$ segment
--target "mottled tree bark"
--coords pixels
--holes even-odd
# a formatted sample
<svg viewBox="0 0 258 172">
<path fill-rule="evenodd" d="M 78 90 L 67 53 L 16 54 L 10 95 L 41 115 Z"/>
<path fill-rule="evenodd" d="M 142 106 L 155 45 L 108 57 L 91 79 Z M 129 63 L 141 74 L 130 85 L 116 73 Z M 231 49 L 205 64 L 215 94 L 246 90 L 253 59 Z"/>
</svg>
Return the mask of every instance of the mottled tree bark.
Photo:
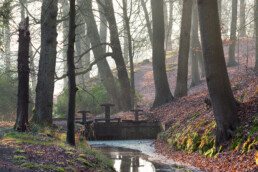
<svg viewBox="0 0 258 172">
<path fill-rule="evenodd" d="M 191 0 L 184 0 L 183 3 L 183 8 L 181 24 L 180 43 L 178 61 L 177 80 L 175 92 L 175 97 L 180 97 L 187 96 L 187 88 L 188 68 L 188 60 L 190 44 L 191 21 L 192 11 L 192 7 L 193 1 Z"/>
<path fill-rule="evenodd" d="M 76 87 L 75 72 L 74 55 L 75 35 L 75 27 L 76 29 L 75 18 L 76 13 L 75 10 L 75 0 L 70 0 L 70 4 L 69 21 L 69 29 L 68 42 L 67 59 L 68 73 L 67 71 L 68 79 L 69 90 L 68 105 L 68 109 L 67 128 L 67 133 L 66 142 L 74 147 L 75 143 L 75 125 L 74 127 L 75 119 L 75 115 L 76 95 L 77 88 Z"/>
<path fill-rule="evenodd" d="M 152 15 L 153 27 L 153 57 L 152 59 L 153 69 L 155 88 L 155 99 L 153 104 L 153 108 L 160 106 L 172 101 L 174 98 L 171 93 L 167 77 L 165 61 L 165 51 L 164 46 L 165 34 L 164 23 L 163 0 L 151 0 Z"/>
<path fill-rule="evenodd" d="M 231 25 L 230 38 L 229 53 L 229 57 L 228 66 L 233 66 L 237 65 L 237 63 L 235 59 L 235 53 L 236 39 L 236 35 L 237 19 L 237 0 L 232 0 L 232 16 Z"/>
<path fill-rule="evenodd" d="M 217 150 L 222 143 L 232 137 L 238 125 L 237 112 L 234 98 L 232 92 L 230 83 L 227 72 L 223 49 L 220 28 L 218 9 L 216 0 L 198 0 L 200 26 L 205 66 L 207 83 L 216 122 L 217 126 L 216 137 L 216 146 Z"/>
<path fill-rule="evenodd" d="M 18 98 L 17 111 L 16 128 L 14 128 L 18 131 L 23 132 L 26 130 L 28 123 L 28 117 L 29 97 L 29 75 L 30 71 L 29 66 L 29 51 L 30 37 L 30 33 L 28 29 L 29 23 L 29 18 L 26 18 L 26 21 L 22 21 L 19 26 L 19 40 L 18 61 Z"/>
<path fill-rule="evenodd" d="M 55 69 L 56 61 L 57 33 L 56 24 L 57 26 L 57 20 L 56 22 L 58 8 L 57 7 L 57 1 L 49 0 L 44 0 L 42 4 L 41 21 L 41 47 L 39 65 L 38 80 L 36 90 L 36 101 L 35 112 L 33 120 L 37 123 L 41 124 L 45 123 L 46 124 L 52 124 L 53 98 Z"/>
</svg>

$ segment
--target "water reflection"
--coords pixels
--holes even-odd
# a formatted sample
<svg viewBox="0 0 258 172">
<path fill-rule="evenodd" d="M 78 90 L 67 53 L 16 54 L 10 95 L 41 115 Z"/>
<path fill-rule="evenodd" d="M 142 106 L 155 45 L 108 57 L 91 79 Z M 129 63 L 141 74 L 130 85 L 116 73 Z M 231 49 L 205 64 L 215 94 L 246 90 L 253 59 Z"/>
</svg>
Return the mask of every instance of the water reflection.
<svg viewBox="0 0 258 172">
<path fill-rule="evenodd" d="M 178 172 L 191 171 L 193 170 L 185 169 L 185 167 L 178 166 L 174 166 L 158 163 L 152 162 L 148 160 L 148 156 L 145 156 L 147 155 L 141 153 L 141 151 L 130 149 L 119 147 L 113 147 L 104 145 L 100 145 L 96 146 L 93 145 L 93 148 L 101 152 L 110 158 L 114 165 L 115 170 L 119 172 L 170 172 L 168 171 L 174 172 Z"/>
<path fill-rule="evenodd" d="M 142 154 L 140 151 L 129 149 L 117 147 L 110 147 L 104 146 L 102 147 L 95 147 L 96 150 L 100 151 L 105 154 L 110 158 L 114 165 L 114 168 L 119 172 L 156 172 L 155 167 L 149 160 L 148 162 L 147 156 Z"/>
</svg>

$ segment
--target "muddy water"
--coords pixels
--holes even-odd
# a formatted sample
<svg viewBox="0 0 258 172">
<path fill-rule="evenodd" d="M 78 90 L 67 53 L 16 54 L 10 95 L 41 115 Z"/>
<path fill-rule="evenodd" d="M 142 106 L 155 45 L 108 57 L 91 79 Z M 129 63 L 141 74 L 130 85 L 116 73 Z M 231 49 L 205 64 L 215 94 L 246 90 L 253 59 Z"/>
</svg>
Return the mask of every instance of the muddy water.
<svg viewBox="0 0 258 172">
<path fill-rule="evenodd" d="M 154 140 L 129 140 L 131 141 L 125 140 L 127 141 L 91 141 L 90 144 L 92 148 L 99 151 L 109 157 L 113 164 L 116 171 L 121 172 L 175 172 L 192 171 L 196 172 L 198 171 L 176 163 L 171 160 L 168 160 L 166 157 L 155 154 L 155 149 L 152 144 Z"/>
</svg>

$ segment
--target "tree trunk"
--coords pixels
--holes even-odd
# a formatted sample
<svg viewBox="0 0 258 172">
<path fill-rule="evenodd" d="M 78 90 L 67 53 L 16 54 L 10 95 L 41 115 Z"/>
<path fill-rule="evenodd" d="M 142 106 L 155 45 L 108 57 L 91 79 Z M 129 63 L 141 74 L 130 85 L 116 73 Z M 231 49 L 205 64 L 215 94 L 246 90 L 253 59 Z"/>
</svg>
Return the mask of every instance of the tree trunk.
<svg viewBox="0 0 258 172">
<path fill-rule="evenodd" d="M 240 28 L 239 28 L 240 30 L 239 33 L 240 31 L 239 36 L 242 37 L 246 37 L 246 20 L 245 11 L 246 5 L 245 0 L 240 0 L 240 17 L 239 15 L 240 19 Z"/>
<path fill-rule="evenodd" d="M 107 41 L 107 31 L 108 25 L 106 17 L 104 11 L 103 7 L 98 3 L 97 2 L 98 6 L 100 19 L 99 30 L 100 42 L 102 43 L 106 43 Z M 104 45 L 102 46 L 105 53 L 107 52 L 107 47 L 108 46 Z M 98 68 L 98 76 L 100 82 L 101 80 L 100 71 Z M 105 0 L 100 0 L 101 3 L 105 5 L 106 4 Z"/>
<path fill-rule="evenodd" d="M 106 0 L 106 4 L 104 9 L 106 16 L 106 18 L 109 24 L 110 38 L 113 52 L 113 56 L 112 56 L 116 64 L 118 75 L 119 82 L 120 84 L 122 97 L 124 98 L 125 102 L 124 106 L 124 110 L 130 110 L 132 106 L 131 105 L 131 97 L 130 93 L 131 93 L 130 83 L 125 63 L 123 58 L 121 46 L 119 38 L 118 30 L 115 15 L 113 5 L 113 1 L 111 0 Z"/>
<path fill-rule="evenodd" d="M 67 54 L 68 44 L 68 40 L 69 24 L 68 16 L 69 14 L 69 5 L 67 0 L 61 0 L 62 8 L 62 18 L 65 20 L 62 22 L 63 32 L 63 39 L 62 37 L 63 45 L 62 49 L 63 63 L 63 73 L 66 74 L 67 74 L 67 64 L 66 60 Z M 68 83 L 68 80 L 66 76 L 63 80 L 63 85 L 64 89 L 65 89 Z"/>
<path fill-rule="evenodd" d="M 107 41 L 107 27 L 108 29 L 107 24 L 108 24 L 107 21 L 104 11 L 103 7 L 98 3 L 98 7 L 99 11 L 100 19 L 99 31 L 100 41 L 102 43 L 106 43 Z M 106 53 L 106 45 L 104 45 L 102 46 L 105 53 Z M 100 0 L 101 3 L 105 5 L 105 3 L 106 5 L 105 0 Z"/>
<path fill-rule="evenodd" d="M 141 3 L 145 17 L 147 27 L 150 41 L 152 46 L 153 44 L 153 36 L 151 24 L 150 20 L 149 15 L 146 4 L 148 2 L 144 0 L 141 0 Z"/>
<path fill-rule="evenodd" d="M 165 43 L 164 41 L 165 45 L 165 54 L 167 49 L 166 45 L 167 47 L 168 35 L 169 26 L 168 17 L 168 13 L 166 1 L 164 2 L 163 3 L 163 8 L 164 16 L 164 20 L 165 34 Z"/>
<path fill-rule="evenodd" d="M 11 41 L 10 24 L 11 14 L 12 12 L 11 1 L 6 0 L 2 3 L 4 10 L 5 16 L 2 17 L 2 23 L 1 23 L 3 28 L 4 48 L 4 59 L 5 71 L 8 75 L 10 74 L 11 66 L 11 56 L 10 51 Z"/>
<path fill-rule="evenodd" d="M 190 44 L 191 21 L 192 11 L 192 7 L 193 1 L 191 0 L 184 0 L 183 3 L 183 8 L 181 24 L 180 43 L 178 61 L 177 80 L 175 92 L 175 97 L 179 98 L 180 97 L 187 96 L 187 87 L 188 67 L 188 60 Z"/>
<path fill-rule="evenodd" d="M 216 0 L 198 0 L 200 26 L 205 66 L 207 83 L 216 122 L 217 126 L 216 137 L 216 148 L 218 149 L 221 144 L 232 137 L 238 125 L 237 112 L 234 98 L 232 92 L 230 83 L 227 72 L 223 49 L 220 28 L 218 9 Z"/>
<path fill-rule="evenodd" d="M 123 0 L 123 17 L 125 25 L 125 33 L 128 35 L 124 35 L 127 37 L 128 45 L 127 49 L 128 49 L 130 64 L 130 76 L 131 92 L 131 102 L 133 108 L 134 106 L 135 100 L 134 102 L 135 96 L 135 88 L 134 71 L 134 67 L 133 56 L 132 43 L 132 39 L 130 25 L 130 18 L 128 17 L 127 10 L 127 0 Z"/>
<path fill-rule="evenodd" d="M 255 25 L 254 29 L 256 37 L 256 54 L 255 65 L 254 70 L 257 71 L 258 71 L 258 0 L 256 0 L 255 3 L 255 13 L 254 11 L 255 17 Z"/>
<path fill-rule="evenodd" d="M 151 0 L 152 15 L 153 25 L 153 60 L 152 65 L 153 63 L 153 69 L 155 88 L 155 99 L 153 104 L 153 108 L 160 106 L 172 101 L 174 98 L 171 93 L 168 82 L 166 70 L 165 59 L 164 41 L 165 37 L 164 20 L 163 4 L 163 0 Z"/>
<path fill-rule="evenodd" d="M 218 5 L 219 17 L 221 21 L 222 8 L 222 0 L 218 0 Z"/>
<path fill-rule="evenodd" d="M 124 27 L 123 34 L 123 41 L 124 39 L 123 44 L 124 42 L 123 47 L 123 54 L 125 62 L 125 64 L 128 64 L 129 60 L 129 48 L 128 50 L 129 45 L 127 44 L 129 44 L 128 39 L 127 28 L 125 19 L 123 17 L 123 23 Z M 123 4 L 124 2 L 124 0 L 123 0 Z M 126 4 L 128 3 L 126 2 L 125 2 Z M 123 13 L 124 16 L 124 11 Z M 124 6 L 123 9 L 124 10 Z"/>
<path fill-rule="evenodd" d="M 200 78 L 198 64 L 198 58 L 203 58 L 197 56 L 201 56 L 201 49 L 199 41 L 198 28 L 199 30 L 198 24 L 199 26 L 198 15 L 197 2 L 198 1 L 194 0 L 193 4 L 192 13 L 192 21 L 191 36 L 191 40 L 190 57 L 192 62 L 191 65 L 191 83 L 190 87 L 193 87 L 199 84 L 200 82 Z"/>
<path fill-rule="evenodd" d="M 172 0 L 170 0 L 169 3 L 169 20 L 168 29 L 167 38 L 166 45 L 167 51 L 171 51 L 173 50 L 172 45 L 172 40 L 173 24 L 173 5 L 174 1 Z"/>
<path fill-rule="evenodd" d="M 77 61 L 76 65 L 75 63 L 77 71 L 79 68 L 79 70 L 83 69 L 84 66 L 88 66 L 85 63 L 85 55 L 82 57 L 79 56 L 85 51 L 83 51 L 85 44 L 83 44 L 83 41 L 85 41 L 86 33 L 85 35 L 86 27 L 83 18 L 81 15 L 82 14 L 77 14 L 76 19 L 76 26 L 77 26 L 75 30 L 76 35 L 75 38 L 75 60 Z M 84 74 L 76 76 L 76 83 L 82 88 L 84 88 L 85 84 L 85 79 L 84 75 L 86 74 Z M 87 73 L 88 75 L 90 74 L 88 73 Z M 89 54 L 91 53 L 86 53 Z"/>
<path fill-rule="evenodd" d="M 75 0 L 70 0 L 70 4 L 69 21 L 69 27 L 68 44 L 67 57 L 68 75 L 69 95 L 68 109 L 67 128 L 67 133 L 66 142 L 74 147 L 75 143 L 75 129 L 74 125 L 75 119 L 76 92 L 77 90 L 76 85 L 75 74 L 74 55 L 75 34 L 76 25 L 75 22 L 75 17 L 76 13 L 75 8 Z"/>
<path fill-rule="evenodd" d="M 92 0 L 88 0 L 84 1 L 81 0 L 79 3 L 82 11 L 84 12 L 85 20 L 87 27 L 88 36 L 90 40 L 92 47 L 93 47 L 97 46 L 97 47 L 93 49 L 93 52 L 95 60 L 97 60 L 101 58 L 105 53 L 103 49 L 103 46 L 99 46 L 96 45 L 101 45 L 100 38 L 97 27 L 94 17 L 92 9 Z M 124 102 L 121 97 L 120 93 L 120 89 L 117 86 L 111 70 L 110 69 L 109 65 L 106 59 L 101 59 L 97 64 L 100 74 L 101 80 L 108 93 L 109 98 L 111 99 L 111 103 L 115 103 L 116 106 L 118 110 L 121 110 Z"/>
<path fill-rule="evenodd" d="M 41 124 L 52 124 L 53 99 L 54 86 L 54 82 L 55 70 L 56 60 L 57 32 L 56 25 L 57 27 L 57 20 L 56 22 L 58 8 L 57 7 L 57 1 L 49 0 L 44 0 L 42 5 L 41 20 L 41 48 L 39 64 L 38 80 L 36 90 L 36 102 L 34 118 L 34 122 Z"/>
<path fill-rule="evenodd" d="M 237 0 L 232 0 L 232 12 L 231 29 L 230 38 L 229 53 L 229 57 L 228 66 L 233 66 L 237 65 L 237 62 L 235 60 L 235 53 L 236 39 L 236 35 L 237 19 Z"/>
<path fill-rule="evenodd" d="M 18 96 L 17 113 L 16 128 L 14 128 L 18 131 L 24 132 L 28 123 L 28 116 L 29 96 L 29 71 L 30 73 L 29 64 L 29 51 L 30 37 L 30 33 L 28 29 L 29 23 L 29 18 L 26 18 L 26 20 L 20 23 L 19 28 L 19 40 L 18 61 Z"/>
</svg>

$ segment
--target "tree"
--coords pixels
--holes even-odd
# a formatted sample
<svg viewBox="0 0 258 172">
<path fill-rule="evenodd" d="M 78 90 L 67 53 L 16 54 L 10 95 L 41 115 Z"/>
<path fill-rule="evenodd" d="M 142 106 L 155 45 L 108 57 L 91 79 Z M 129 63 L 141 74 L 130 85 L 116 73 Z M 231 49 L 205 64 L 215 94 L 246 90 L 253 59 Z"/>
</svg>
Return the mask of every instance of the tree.
<svg viewBox="0 0 258 172">
<path fill-rule="evenodd" d="M 128 47 L 127 47 L 129 55 L 130 67 L 130 75 L 131 93 L 131 99 L 132 107 L 134 107 L 135 89 L 134 71 L 133 53 L 132 44 L 132 38 L 130 24 L 130 18 L 127 13 L 127 8 L 128 10 L 127 4 L 127 0 L 123 0 L 123 17 L 125 25 L 125 31 L 127 39 Z"/>
<path fill-rule="evenodd" d="M 191 39 L 190 56 L 192 62 L 191 65 L 191 83 L 190 87 L 193 87 L 199 84 L 200 82 L 200 77 L 198 65 L 198 58 L 203 58 L 202 56 L 200 43 L 199 38 L 198 29 L 199 29 L 198 25 L 199 25 L 198 15 L 197 2 L 198 1 L 194 0 L 193 4 L 192 13 L 192 20 L 191 35 Z"/>
<path fill-rule="evenodd" d="M 192 11 L 192 7 L 193 1 L 191 0 L 184 0 L 183 3 L 183 8 L 181 24 L 180 41 L 179 53 L 178 60 L 177 79 L 176 87 L 175 92 L 175 97 L 180 97 L 187 96 L 187 87 L 188 67 L 188 60 L 190 44 L 191 21 Z"/>
<path fill-rule="evenodd" d="M 67 133 L 66 142 L 69 144 L 74 146 L 75 144 L 75 129 L 74 125 L 75 119 L 75 107 L 76 91 L 77 91 L 75 78 L 75 74 L 74 55 L 75 33 L 76 24 L 75 23 L 75 17 L 76 13 L 75 8 L 75 0 L 70 0 L 70 4 L 69 21 L 69 26 L 68 45 L 67 56 L 68 76 L 69 94 L 68 109 L 67 128 Z"/>
<path fill-rule="evenodd" d="M 151 0 L 152 15 L 153 27 L 153 51 L 152 53 L 153 57 L 152 56 L 153 64 L 153 69 L 155 88 L 155 99 L 153 104 L 153 108 L 157 107 L 172 101 L 174 98 L 171 93 L 169 86 L 166 72 L 165 57 L 164 41 L 165 37 L 164 20 L 163 4 L 163 0 Z"/>
<path fill-rule="evenodd" d="M 246 18 L 245 11 L 246 5 L 245 0 L 240 0 L 240 31 L 239 36 L 241 37 L 245 37 L 246 35 Z"/>
<path fill-rule="evenodd" d="M 237 65 L 237 62 L 235 60 L 235 53 L 236 39 L 236 35 L 237 19 L 237 0 L 232 0 L 232 16 L 231 25 L 230 38 L 229 53 L 229 57 L 228 66 L 233 66 Z"/>
<path fill-rule="evenodd" d="M 146 24 L 148 31 L 149 37 L 151 44 L 152 46 L 153 44 L 153 36 L 151 24 L 149 17 L 149 15 L 146 4 L 148 2 L 144 0 L 141 0 L 141 4 L 144 12 L 146 23 Z"/>
<path fill-rule="evenodd" d="M 98 60 L 97 66 L 100 73 L 101 80 L 106 89 L 108 93 L 109 98 L 111 99 L 111 103 L 115 103 L 118 110 L 121 110 L 123 106 L 124 102 L 125 101 L 121 98 L 119 86 L 118 88 L 116 84 L 114 77 L 108 63 L 106 59 L 102 58 L 108 54 L 108 53 L 105 52 L 103 48 L 105 46 L 101 46 L 101 41 L 96 22 L 93 13 L 92 4 L 92 0 L 88 0 L 84 1 L 80 0 L 79 3 L 80 9 L 79 7 L 80 12 L 82 12 L 85 17 L 85 21 L 87 25 L 88 36 L 90 40 L 92 47 L 96 47 L 92 49 L 93 51 L 94 56 L 95 60 Z"/>
<path fill-rule="evenodd" d="M 256 0 L 255 3 L 255 13 L 254 11 L 255 17 L 255 26 L 254 30 L 255 28 L 256 42 L 256 57 L 254 70 L 257 71 L 258 71 L 258 0 Z"/>
<path fill-rule="evenodd" d="M 206 77 L 209 92 L 216 122 L 217 126 L 216 133 L 216 148 L 218 149 L 221 144 L 232 137 L 238 125 L 238 121 L 235 100 L 233 96 L 230 83 L 227 72 L 223 49 L 221 36 L 219 19 L 217 1 L 215 0 L 198 0 L 199 17 L 201 34 L 203 51 L 205 65 Z"/>
<path fill-rule="evenodd" d="M 36 90 L 36 98 L 35 113 L 33 119 L 36 123 L 42 124 L 43 123 L 48 124 L 52 124 L 53 99 L 54 83 L 55 70 L 56 60 L 57 32 L 56 26 L 57 24 L 57 1 L 49 0 L 44 0 L 42 4 L 41 21 L 41 47 L 39 65 L 38 80 Z"/>
<path fill-rule="evenodd" d="M 131 90 L 130 83 L 125 63 L 122 52 L 121 44 L 120 43 L 118 29 L 114 11 L 113 2 L 112 0 L 106 0 L 106 4 L 102 4 L 99 0 L 98 1 L 102 6 L 104 10 L 109 26 L 111 45 L 113 52 L 112 58 L 113 58 L 116 64 L 117 71 L 119 82 L 121 89 L 121 94 L 125 102 L 123 106 L 125 111 L 126 110 L 130 110 L 132 106 L 131 105 Z"/>
<path fill-rule="evenodd" d="M 174 21 L 173 16 L 173 5 L 174 1 L 172 0 L 170 0 L 169 3 L 169 16 L 168 29 L 166 37 L 167 37 L 166 46 L 167 51 L 171 51 L 173 49 L 172 46 L 172 39 L 173 23 L 174 22 L 173 19 Z"/>
<path fill-rule="evenodd" d="M 24 132 L 27 129 L 26 125 L 28 125 L 28 118 L 29 98 L 29 75 L 30 71 L 29 66 L 29 51 L 30 37 L 30 33 L 28 29 L 29 27 L 29 18 L 26 18 L 26 20 L 21 22 L 19 26 L 19 41 L 18 62 L 18 95 L 17 112 L 17 116 L 15 128 L 18 131 Z"/>
</svg>

